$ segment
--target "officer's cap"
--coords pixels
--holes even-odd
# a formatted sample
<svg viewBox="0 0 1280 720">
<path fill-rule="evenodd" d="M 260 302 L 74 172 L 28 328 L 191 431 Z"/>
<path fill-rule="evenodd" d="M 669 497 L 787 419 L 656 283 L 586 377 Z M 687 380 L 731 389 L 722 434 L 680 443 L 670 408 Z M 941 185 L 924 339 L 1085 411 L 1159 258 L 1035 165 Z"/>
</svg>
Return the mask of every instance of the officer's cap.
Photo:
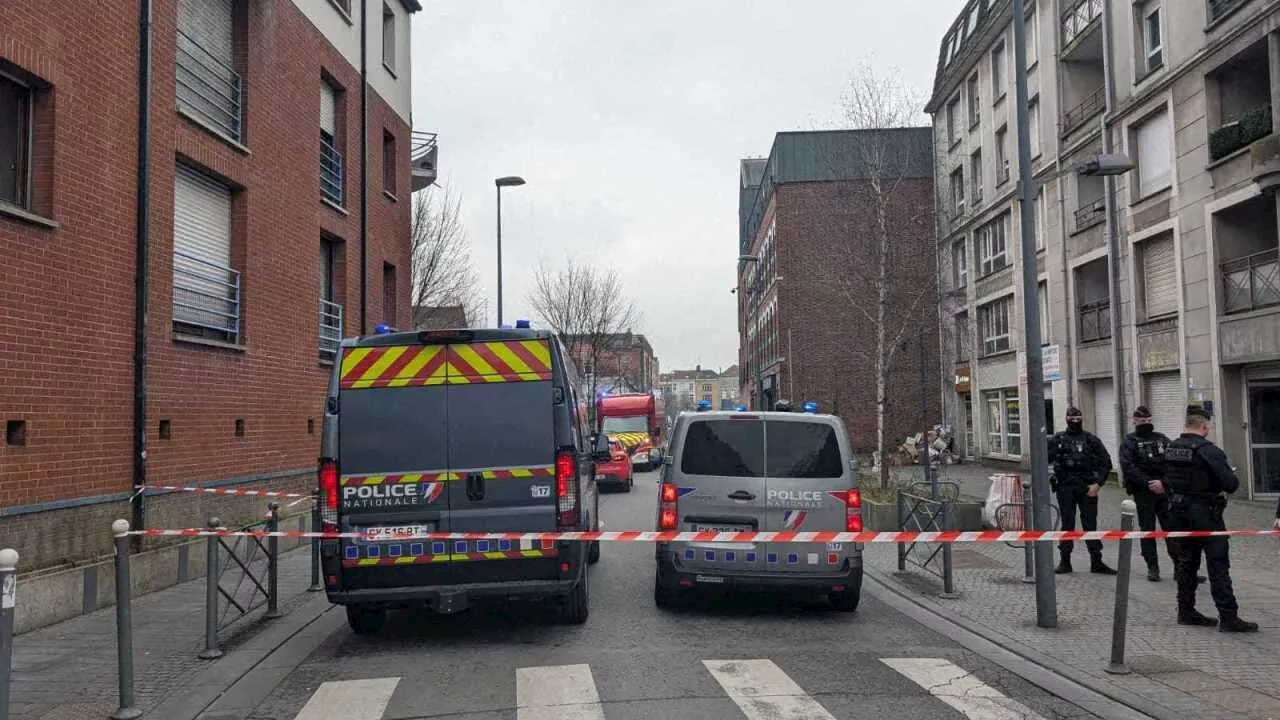
<svg viewBox="0 0 1280 720">
<path fill-rule="evenodd" d="M 1149 409 L 1145 405 L 1141 405 L 1134 409 L 1132 417 L 1135 419 L 1149 419 L 1153 417 Z"/>
<path fill-rule="evenodd" d="M 1072 406 L 1067 409 L 1065 413 L 1066 417 L 1083 417 L 1083 413 L 1077 408 Z"/>
<path fill-rule="evenodd" d="M 1201 418 L 1207 421 L 1212 419 L 1211 413 L 1204 407 L 1197 405 L 1190 405 L 1187 409 L 1187 415 L 1189 418 L 1194 417 Z"/>
</svg>

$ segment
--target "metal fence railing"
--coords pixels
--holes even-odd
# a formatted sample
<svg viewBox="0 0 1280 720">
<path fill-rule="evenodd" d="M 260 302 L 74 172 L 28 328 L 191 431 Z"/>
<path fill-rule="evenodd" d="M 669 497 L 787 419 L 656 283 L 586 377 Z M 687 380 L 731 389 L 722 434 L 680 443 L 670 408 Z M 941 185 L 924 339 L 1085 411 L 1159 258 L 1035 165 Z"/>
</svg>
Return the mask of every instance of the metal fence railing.
<svg viewBox="0 0 1280 720">
<path fill-rule="evenodd" d="M 1104 4 L 1102 0 L 1079 0 L 1068 5 L 1062 16 L 1062 43 L 1064 47 L 1068 45 L 1087 30 L 1094 21 L 1101 17 Z"/>
<path fill-rule="evenodd" d="M 1110 307 L 1110 301 L 1105 299 L 1079 306 L 1078 310 L 1080 334 L 1080 341 L 1084 343 L 1102 340 L 1110 338 L 1112 334 L 1109 311 Z"/>
<path fill-rule="evenodd" d="M 320 301 L 318 330 L 320 359 L 331 360 L 335 358 L 341 342 L 343 333 L 343 305 L 323 299 Z"/>
<path fill-rule="evenodd" d="M 1105 200 L 1100 198 L 1089 202 L 1084 203 L 1074 212 L 1075 228 L 1077 232 L 1100 222 L 1105 219 Z"/>
<path fill-rule="evenodd" d="M 320 144 L 320 170 L 319 179 L 321 196 L 340 206 L 344 203 L 344 160 L 342 154 L 336 149 L 331 138 L 322 133 Z"/>
<path fill-rule="evenodd" d="M 176 62 L 177 104 L 179 109 L 195 117 L 231 139 L 238 141 L 242 139 L 242 118 L 243 84 L 241 76 L 231 67 L 213 55 L 192 38 L 179 30 L 177 34 L 177 57 Z"/>
<path fill-rule="evenodd" d="M 1280 305 L 1280 263 L 1277 249 L 1271 249 L 1221 263 L 1225 313 L 1231 314 Z"/>
<path fill-rule="evenodd" d="M 951 482 L 917 482 L 897 492 L 898 517 L 900 530 L 908 532 L 939 532 L 954 529 L 955 521 L 955 506 L 960 494 L 958 484 Z M 937 576 L 944 581 L 944 595 L 954 595 L 953 570 L 950 543 L 919 543 L 897 543 L 899 572 L 905 571 L 908 563 Z M 935 468 L 929 468 L 929 472 L 936 472 Z"/>
<path fill-rule="evenodd" d="M 239 342 L 241 323 L 240 313 L 241 295 L 240 273 L 234 269 L 190 254 L 174 250 L 173 320 L 175 329 L 183 333 L 200 335 L 213 334 L 218 339 L 233 343 Z"/>
<path fill-rule="evenodd" d="M 1062 129 L 1064 133 L 1069 132 L 1082 125 L 1085 121 L 1101 112 L 1105 106 L 1105 88 L 1101 87 L 1088 95 L 1079 103 L 1063 114 Z"/>
</svg>

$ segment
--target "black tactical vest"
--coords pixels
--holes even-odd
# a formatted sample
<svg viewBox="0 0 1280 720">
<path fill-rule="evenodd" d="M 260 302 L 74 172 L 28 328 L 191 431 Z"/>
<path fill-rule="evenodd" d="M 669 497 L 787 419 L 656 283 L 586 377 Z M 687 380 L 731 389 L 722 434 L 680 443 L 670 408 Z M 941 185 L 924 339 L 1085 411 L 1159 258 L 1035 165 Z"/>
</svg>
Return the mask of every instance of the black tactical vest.
<svg viewBox="0 0 1280 720">
<path fill-rule="evenodd" d="M 1057 435 L 1056 441 L 1055 466 L 1069 476 L 1088 470 L 1088 436 L 1083 433 L 1072 433 L 1062 432 Z"/>
<path fill-rule="evenodd" d="M 1165 438 L 1153 433 L 1146 436 L 1135 434 L 1136 448 L 1136 462 L 1146 473 L 1158 476 L 1163 473 L 1165 462 L 1165 453 L 1169 443 Z"/>
<path fill-rule="evenodd" d="M 1208 467 L 1198 456 L 1200 448 L 1211 443 L 1204 437 L 1183 437 L 1173 440 L 1164 451 L 1164 482 L 1172 493 L 1181 494 L 1194 497 L 1211 497 L 1217 494 L 1213 477 Z"/>
</svg>

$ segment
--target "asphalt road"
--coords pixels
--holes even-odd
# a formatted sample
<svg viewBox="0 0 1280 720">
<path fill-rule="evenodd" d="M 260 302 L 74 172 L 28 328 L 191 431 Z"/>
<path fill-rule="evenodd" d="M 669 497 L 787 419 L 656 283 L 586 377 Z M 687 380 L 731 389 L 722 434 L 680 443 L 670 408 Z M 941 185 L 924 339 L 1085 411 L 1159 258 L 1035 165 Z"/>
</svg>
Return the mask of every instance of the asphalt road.
<svg viewBox="0 0 1280 720">
<path fill-rule="evenodd" d="M 354 636 L 343 623 L 248 716 L 252 720 L 717 720 L 1014 720 L 1093 717 L 922 626 L 865 593 L 856 614 L 835 613 L 822 604 L 807 605 L 761 597 L 725 599 L 675 612 L 659 611 L 652 602 L 653 548 L 647 544 L 605 544 L 602 561 L 591 569 L 591 615 L 585 626 L 559 627 L 535 612 L 512 617 L 497 610 L 476 609 L 451 617 L 409 611 L 393 614 L 380 636 Z M 608 529 L 651 528 L 656 491 L 655 475 L 642 474 L 631 494 L 609 493 L 601 497 L 601 514 Z M 891 547 L 877 547 L 867 552 L 894 552 Z"/>
</svg>

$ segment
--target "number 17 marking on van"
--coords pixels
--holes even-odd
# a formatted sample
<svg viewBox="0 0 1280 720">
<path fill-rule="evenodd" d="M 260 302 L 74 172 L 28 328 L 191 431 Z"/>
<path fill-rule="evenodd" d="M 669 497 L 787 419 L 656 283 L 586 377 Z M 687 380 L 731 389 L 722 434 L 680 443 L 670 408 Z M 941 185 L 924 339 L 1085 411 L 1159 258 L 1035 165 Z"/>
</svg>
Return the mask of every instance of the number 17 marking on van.
<svg viewBox="0 0 1280 720">
<path fill-rule="evenodd" d="M 531 494 L 533 498 L 549 498 L 551 495 L 551 489 L 550 485 L 538 485 L 536 484 L 531 486 Z"/>
</svg>

